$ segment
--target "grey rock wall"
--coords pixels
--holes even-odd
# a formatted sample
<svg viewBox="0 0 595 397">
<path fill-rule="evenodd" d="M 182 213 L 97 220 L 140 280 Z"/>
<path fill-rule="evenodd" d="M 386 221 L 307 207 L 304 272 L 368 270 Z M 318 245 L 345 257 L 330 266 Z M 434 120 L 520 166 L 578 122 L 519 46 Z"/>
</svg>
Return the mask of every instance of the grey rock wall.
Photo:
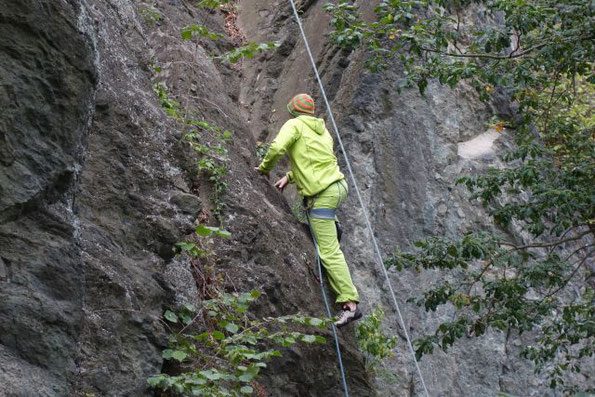
<svg viewBox="0 0 595 397">
<path fill-rule="evenodd" d="M 511 145 L 508 133 L 488 130 L 490 116 L 509 119 L 513 114 L 505 98 L 497 98 L 493 105 L 482 104 L 471 87 L 460 85 L 454 90 L 434 84 L 429 85 L 425 98 L 412 88 L 399 95 L 396 90 L 401 71 L 397 66 L 375 75 L 364 68 L 364 54 L 359 51 L 348 53 L 333 46 L 326 35 L 329 21 L 322 8 L 324 2 L 298 2 L 304 26 L 360 189 L 383 255 L 388 256 L 396 245 L 406 249 L 415 241 L 431 235 L 455 236 L 468 229 L 493 230 L 494 226 L 476 202 L 470 202 L 465 188 L 454 186 L 459 177 L 500 165 L 498 154 Z M 282 41 L 279 51 L 264 62 L 248 66 L 246 73 L 250 83 L 244 85 L 240 98 L 247 106 L 246 117 L 250 120 L 255 136 L 263 140 L 271 140 L 287 117 L 285 105 L 292 96 L 300 92 L 312 92 L 320 114 L 329 120 L 297 26 L 293 21 L 287 1 L 246 0 L 241 3 L 240 22 L 249 39 Z M 464 338 L 445 354 L 439 350 L 419 363 L 431 396 L 494 396 L 500 391 L 521 396 L 542 396 L 552 394 L 544 379 L 536 376 L 528 362 L 519 358 L 518 351 L 526 341 L 513 334 L 491 332 L 481 338 Z M 364 311 L 379 306 L 387 313 L 386 330 L 400 337 L 395 357 L 387 361 L 375 383 L 375 393 L 380 396 L 422 396 L 423 392 L 402 332 L 392 308 L 384 278 L 379 267 L 353 186 L 350 180 L 350 196 L 340 215 L 345 229 L 343 247 L 355 281 L 362 295 Z M 390 277 L 406 319 L 407 330 L 413 338 L 434 330 L 439 323 L 452 319 L 453 309 L 448 307 L 431 314 L 406 301 L 438 281 L 439 273 L 390 270 Z M 364 13 L 371 12 L 372 2 L 359 2 Z M 290 203 L 296 200 L 294 191 L 288 190 L 285 196 Z M 347 172 L 342 155 L 336 147 L 342 170 Z M 589 375 L 581 375 L 581 382 L 589 384 Z M 276 176 L 281 176 L 285 169 L 281 168 Z"/>
<path fill-rule="evenodd" d="M 178 0 L 149 2 L 126 0 L 0 0 L 0 274 L 0 396 L 151 395 L 145 378 L 162 371 L 167 332 L 159 320 L 164 309 L 189 301 L 200 302 L 201 290 L 192 264 L 173 256 L 173 245 L 190 234 L 197 220 L 215 225 L 210 199 L 213 187 L 196 172 L 196 157 L 181 140 L 180 126 L 165 114 L 153 89 L 154 82 L 164 83 L 171 97 L 196 116 L 234 132 L 229 151 L 224 226 L 232 232 L 232 240 L 215 243 L 209 264 L 228 290 L 257 288 L 265 293 L 254 309 L 263 316 L 296 313 L 324 316 L 309 237 L 290 212 L 296 192 L 277 193 L 268 181 L 254 174 L 256 140 L 271 139 L 286 118 L 285 103 L 296 92 L 312 92 L 324 114 L 305 51 L 286 1 L 242 0 L 239 4 L 239 25 L 250 41 L 281 40 L 279 49 L 230 68 L 212 59 L 232 47 L 231 40 L 182 42 L 179 28 L 192 23 L 206 24 L 210 29 L 224 34 L 224 16 Z M 299 2 L 307 31 L 383 254 L 430 234 L 454 235 L 468 227 L 491 228 L 485 214 L 453 182 L 460 175 L 498 164 L 497 153 L 508 145 L 506 134 L 486 133 L 485 122 L 492 113 L 508 113 L 505 105 L 492 110 L 481 104 L 471 89 L 462 86 L 454 92 L 432 84 L 425 99 L 412 90 L 399 96 L 393 88 L 400 74 L 397 69 L 376 75 L 364 71 L 362 53 L 347 53 L 331 45 L 324 34 L 329 24 L 320 1 Z M 481 339 L 463 340 L 448 355 L 438 352 L 420 362 L 431 396 L 493 396 L 500 390 L 523 396 L 543 396 L 549 392 L 516 352 L 523 342 L 515 335 L 492 333 Z M 387 294 L 351 184 L 352 193 L 341 214 L 346 231 L 343 245 L 367 311 L 380 304 L 388 314 L 387 330 L 400 336 L 396 356 L 385 367 L 394 376 L 371 378 L 365 373 L 352 326 L 339 333 L 352 396 L 421 396 L 420 385 L 387 298 Z M 260 382 L 269 396 L 334 396 L 343 394 L 331 338 L 326 345 L 294 347 L 271 365 Z M 448 309 L 429 315 L 404 300 L 437 280 L 436 273 L 390 273 L 406 316 L 408 331 L 415 337 L 452 315 Z"/>
<path fill-rule="evenodd" d="M 180 1 L 143 2 L 123 0 L 0 1 L 0 159 L 0 396 L 62 396 L 71 395 L 124 396 L 151 395 L 146 378 L 162 370 L 161 350 L 165 347 L 167 333 L 159 319 L 165 309 L 189 300 L 199 304 L 200 293 L 191 264 L 173 257 L 172 246 L 191 232 L 199 217 L 203 223 L 217 224 L 211 212 L 211 185 L 197 174 L 195 154 L 181 141 L 180 125 L 166 116 L 152 87 L 157 81 L 165 84 L 170 95 L 196 116 L 234 132 L 227 162 L 229 189 L 223 222 L 234 238 L 213 246 L 215 272 L 228 290 L 257 288 L 265 294 L 255 309 L 260 314 L 323 313 L 316 279 L 311 276 L 312 256 L 310 239 L 293 217 L 282 196 L 251 170 L 256 163 L 255 142 L 236 103 L 240 78 L 237 70 L 213 62 L 212 57 L 232 47 L 229 41 L 186 43 L 180 39 L 180 28 L 191 23 L 207 23 L 212 30 L 223 32 L 224 19 L 220 13 L 210 13 Z M 261 383 L 269 395 L 340 395 L 340 380 L 331 342 L 326 345 L 293 348 L 273 364 Z M 352 374 L 349 384 L 358 395 L 369 395 L 359 353 L 351 336 L 345 340 L 345 364 Z M 163 70 L 158 74 L 152 66 L 159 65 Z"/>
<path fill-rule="evenodd" d="M 2 2 L 0 9 L 0 106 L 2 110 L 0 125 L 0 256 L 3 270 L 0 285 L 0 388 L 10 395 L 66 395 L 68 388 L 65 379 L 76 375 L 77 344 L 76 337 L 82 330 L 84 291 L 84 280 L 75 200 L 80 170 L 84 161 L 97 75 L 93 63 L 93 50 L 87 39 L 77 30 L 77 7 L 68 3 L 48 2 L 41 7 L 37 1 Z"/>
</svg>

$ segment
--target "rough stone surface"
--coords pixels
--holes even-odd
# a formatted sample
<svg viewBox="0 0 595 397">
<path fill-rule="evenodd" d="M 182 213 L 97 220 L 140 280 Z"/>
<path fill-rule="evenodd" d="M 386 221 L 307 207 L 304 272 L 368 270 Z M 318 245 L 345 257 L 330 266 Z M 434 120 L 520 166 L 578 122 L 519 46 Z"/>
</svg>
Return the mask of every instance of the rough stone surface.
<svg viewBox="0 0 595 397">
<path fill-rule="evenodd" d="M 145 379 L 162 370 L 161 350 L 165 347 L 167 334 L 159 319 L 165 309 L 202 298 L 195 264 L 173 256 L 174 244 L 190 235 L 197 222 L 217 224 L 211 212 L 212 185 L 196 171 L 196 155 L 181 139 L 181 126 L 165 114 L 152 86 L 162 82 L 171 96 L 198 118 L 234 131 L 228 150 L 224 223 L 234 238 L 214 244 L 208 262 L 227 291 L 257 289 L 264 293 L 254 309 L 265 316 L 300 312 L 321 317 L 325 313 L 314 271 L 311 241 L 290 210 L 296 193 L 278 194 L 268 181 L 251 171 L 257 163 L 256 140 L 270 138 L 285 119 L 284 104 L 296 92 L 310 91 L 319 98 L 304 49 L 285 1 L 243 0 L 239 3 L 239 25 L 250 40 L 281 40 L 280 48 L 235 68 L 215 63 L 211 57 L 232 48 L 231 40 L 182 42 L 179 28 L 200 21 L 213 31 L 224 33 L 224 14 L 206 11 L 177 0 L 148 2 L 125 0 L 0 0 L 0 319 L 0 396 L 130 396 L 153 395 Z M 347 53 L 330 45 L 321 30 L 329 23 L 319 0 L 300 2 L 314 51 L 384 255 L 397 243 L 403 246 L 431 233 L 454 234 L 471 225 L 489 228 L 482 213 L 453 182 L 459 175 L 497 163 L 495 153 L 508 143 L 499 138 L 462 158 L 459 148 L 484 132 L 484 121 L 494 109 L 486 109 L 468 87 L 453 92 L 432 84 L 425 99 L 412 90 L 399 97 L 393 88 L 400 74 L 396 69 L 377 76 L 364 71 L 362 53 Z M 488 396 L 499 390 L 521 395 L 540 396 L 546 392 L 541 381 L 534 379 L 531 367 L 515 356 L 521 342 L 516 336 L 492 333 L 481 339 L 464 341 L 448 354 L 436 353 L 421 362 L 432 396 Z M 333 345 L 329 336 L 327 345 L 293 347 L 269 367 L 260 381 L 269 396 L 334 396 L 343 395 Z M 403 341 L 387 367 L 396 377 L 392 381 L 368 378 L 356 346 L 354 326 L 340 331 L 343 356 L 352 396 L 420 396 L 420 386 Z M 380 303 L 390 313 L 390 303 L 353 193 L 340 216 L 345 220 L 344 247 L 367 310 Z M 409 331 L 414 337 L 451 315 L 447 309 L 430 316 L 415 307 L 404 304 Z M 418 287 L 435 282 L 435 274 L 390 273 L 402 303 Z M 403 337 L 391 314 L 386 329 Z"/>
<path fill-rule="evenodd" d="M 260 314 L 323 313 L 316 280 L 311 276 L 312 254 L 308 237 L 293 217 L 283 198 L 263 179 L 251 170 L 257 162 L 253 137 L 237 107 L 238 71 L 215 64 L 209 56 L 230 48 L 230 43 L 184 43 L 178 35 L 181 27 L 206 18 L 210 29 L 221 32 L 225 17 L 173 1 L 147 3 L 119 0 L 0 1 L 0 85 L 2 110 L 0 125 L 0 395 L 107 395 L 151 395 L 146 378 L 162 371 L 161 351 L 166 343 L 166 331 L 158 320 L 164 309 L 191 300 L 199 304 L 199 294 L 191 265 L 173 259 L 173 245 L 193 230 L 197 217 L 210 225 L 217 222 L 209 213 L 210 183 L 198 175 L 195 155 L 181 140 L 180 126 L 165 114 L 153 89 L 153 83 L 164 82 L 170 95 L 201 118 L 234 132 L 234 141 L 229 147 L 228 184 L 224 221 L 234 238 L 213 248 L 217 272 L 229 289 L 259 289 L 265 293 L 256 309 Z M 261 382 L 270 395 L 334 395 L 340 393 L 340 380 L 331 344 L 293 348 L 272 366 Z M 360 395 L 368 394 L 360 357 L 352 336 L 346 337 L 345 364 L 352 374 L 350 385 Z M 161 17 L 156 20 L 143 10 L 154 5 Z M 159 74 L 151 66 L 158 65 L 163 69 Z"/>
<path fill-rule="evenodd" d="M 41 395 L 62 395 L 68 390 L 66 379 L 76 377 L 77 337 L 82 330 L 84 298 L 84 279 L 75 212 L 76 182 L 84 159 L 95 86 L 97 79 L 91 45 L 77 29 L 77 7 L 69 3 L 53 2 L 19 1 L 0 4 L 0 104 L 2 111 L 0 118 L 0 149 L 2 160 L 0 168 L 0 252 L 6 275 L 0 281 L 0 390 L 24 396 L 38 390 Z"/>
<path fill-rule="evenodd" d="M 179 192 L 171 196 L 170 202 L 178 207 L 183 212 L 196 216 L 200 211 L 202 207 L 202 203 L 201 202 L 196 195 Z"/>
<path fill-rule="evenodd" d="M 322 9 L 323 1 L 300 3 L 304 26 L 358 183 L 383 255 L 388 256 L 395 245 L 406 249 L 415 241 L 430 235 L 456 236 L 470 226 L 482 230 L 494 230 L 487 216 L 462 187 L 455 187 L 458 177 L 499 165 L 498 153 L 510 146 L 506 132 L 486 131 L 484 126 L 491 116 L 510 117 L 512 113 L 505 100 L 498 98 L 491 107 L 482 104 L 473 89 L 462 84 L 454 90 L 431 83 L 424 98 L 415 90 L 406 90 L 400 96 L 395 90 L 401 72 L 397 67 L 375 75 L 365 70 L 362 52 L 346 53 L 332 46 L 320 29 L 329 23 Z M 256 136 L 263 140 L 272 138 L 287 117 L 283 106 L 296 92 L 312 92 L 321 115 L 327 115 L 299 32 L 284 1 L 249 0 L 241 3 L 240 23 L 250 39 L 283 41 L 280 49 L 264 63 L 253 64 L 246 72 L 248 84 L 243 85 L 240 100 L 247 104 L 246 112 Z M 519 358 L 518 353 L 522 345 L 518 335 L 491 332 L 481 338 L 465 338 L 446 353 L 438 351 L 422 360 L 420 365 L 431 396 L 493 396 L 499 391 L 521 396 L 541 396 L 551 394 L 545 379 L 536 377 L 529 362 Z M 356 284 L 360 290 L 365 311 L 379 305 L 388 313 L 386 323 L 387 331 L 400 336 L 396 357 L 386 362 L 386 369 L 397 377 L 378 376 L 373 387 L 378 396 L 419 396 L 423 393 L 401 330 L 389 300 L 388 290 L 378 264 L 351 181 L 351 194 L 340 214 L 345 230 L 343 246 Z M 453 310 L 447 307 L 431 314 L 405 300 L 438 281 L 439 274 L 390 271 L 390 277 L 405 315 L 408 332 L 415 338 L 452 318 Z M 584 384 L 593 384 L 592 376 L 583 374 L 576 378 Z M 365 14 L 374 5 L 370 2 L 359 2 Z M 289 202 L 295 200 L 295 192 L 287 188 L 286 195 Z M 337 155 L 344 172 L 347 167 L 337 147 Z M 276 177 L 286 170 L 281 166 Z M 274 88 L 270 81 L 277 79 Z"/>
</svg>

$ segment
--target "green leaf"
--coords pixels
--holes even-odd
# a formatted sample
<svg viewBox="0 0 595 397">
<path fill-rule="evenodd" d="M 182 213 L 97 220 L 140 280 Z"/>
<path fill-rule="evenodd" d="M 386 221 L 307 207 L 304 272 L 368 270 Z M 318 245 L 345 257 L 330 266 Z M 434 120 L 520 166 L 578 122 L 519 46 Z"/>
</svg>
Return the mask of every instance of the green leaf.
<svg viewBox="0 0 595 397">
<path fill-rule="evenodd" d="M 253 392 L 253 388 L 249 386 L 243 386 L 240 390 L 240 392 L 244 394 L 251 395 Z"/>
<path fill-rule="evenodd" d="M 304 342 L 308 343 L 312 343 L 316 341 L 316 336 L 314 335 L 305 335 L 300 339 Z"/>
<path fill-rule="evenodd" d="M 216 330 L 212 332 L 213 339 L 220 340 L 224 339 L 225 335 L 220 331 Z"/>
<path fill-rule="evenodd" d="M 206 331 L 202 333 L 194 336 L 193 339 L 196 341 L 200 341 L 207 340 L 209 336 L 210 335 L 208 331 Z"/>
<path fill-rule="evenodd" d="M 169 310 L 167 310 L 164 314 L 164 318 L 169 321 L 173 323 L 177 323 L 178 321 L 178 316 L 173 312 Z"/>
<path fill-rule="evenodd" d="M 210 8 L 214 9 L 228 3 L 230 1 L 228 0 L 202 0 L 198 3 L 199 7 Z"/>
<path fill-rule="evenodd" d="M 226 330 L 232 333 L 237 333 L 239 329 L 239 327 L 234 323 L 228 323 L 225 327 Z"/>
<path fill-rule="evenodd" d="M 174 350 L 171 356 L 176 360 L 180 362 L 182 362 L 188 355 L 188 354 L 184 352 L 179 350 Z"/>
<path fill-rule="evenodd" d="M 215 381 L 221 379 L 222 375 L 217 372 L 215 372 L 211 370 L 203 370 L 205 371 L 200 371 L 200 374 L 212 381 Z"/>
<path fill-rule="evenodd" d="M 186 41 L 191 39 L 192 37 L 192 31 L 188 26 L 181 31 L 181 38 Z"/>
<path fill-rule="evenodd" d="M 229 238 L 231 237 L 231 233 L 228 231 L 217 228 L 216 230 L 215 228 L 215 233 L 221 237 L 225 238 Z"/>
<path fill-rule="evenodd" d="M 165 349 L 162 353 L 162 358 L 167 359 L 171 359 L 173 356 L 174 350 L 170 349 Z"/>
<path fill-rule="evenodd" d="M 414 244 L 417 247 L 421 248 L 425 248 L 427 247 L 427 243 L 424 241 L 415 241 Z"/>
<path fill-rule="evenodd" d="M 195 244 L 191 242 L 179 242 L 175 244 L 182 249 L 184 251 L 189 251 L 196 247 L 196 244 Z"/>
<path fill-rule="evenodd" d="M 167 376 L 165 375 L 158 375 L 156 376 L 152 376 L 147 379 L 148 382 L 151 387 L 158 387 L 161 383 Z"/>
<path fill-rule="evenodd" d="M 252 381 L 254 379 L 255 375 L 256 374 L 250 373 L 246 373 L 244 374 L 239 376 L 238 379 L 243 382 L 247 383 Z"/>
<path fill-rule="evenodd" d="M 196 233 L 201 236 L 211 236 L 212 234 L 216 234 L 221 237 L 226 238 L 231 238 L 231 233 L 225 230 L 221 229 L 217 227 L 213 227 L 204 225 L 200 225 L 196 227 Z M 214 167 L 210 160 L 206 160 L 203 165 L 203 168 L 209 168 Z M 226 173 L 227 169 L 226 168 L 222 168 Z"/>
<path fill-rule="evenodd" d="M 192 317 L 186 313 L 181 313 L 180 312 L 179 317 L 184 325 L 188 325 L 192 321 Z"/>
<path fill-rule="evenodd" d="M 203 225 L 198 225 L 195 230 L 198 235 L 203 236 L 209 236 L 213 234 L 213 228 Z"/>
</svg>

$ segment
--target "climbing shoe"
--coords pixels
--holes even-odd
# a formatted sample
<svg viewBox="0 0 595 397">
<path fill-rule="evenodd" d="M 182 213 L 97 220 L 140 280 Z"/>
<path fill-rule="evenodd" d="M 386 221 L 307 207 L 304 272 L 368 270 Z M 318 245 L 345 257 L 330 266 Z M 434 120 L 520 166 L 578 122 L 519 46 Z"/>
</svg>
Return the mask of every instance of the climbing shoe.
<svg viewBox="0 0 595 397">
<path fill-rule="evenodd" d="M 348 308 L 343 308 L 337 316 L 338 320 L 333 324 L 339 328 L 340 328 L 350 323 L 350 322 L 358 320 L 362 317 L 362 314 L 358 307 L 355 311 L 352 311 Z"/>
</svg>

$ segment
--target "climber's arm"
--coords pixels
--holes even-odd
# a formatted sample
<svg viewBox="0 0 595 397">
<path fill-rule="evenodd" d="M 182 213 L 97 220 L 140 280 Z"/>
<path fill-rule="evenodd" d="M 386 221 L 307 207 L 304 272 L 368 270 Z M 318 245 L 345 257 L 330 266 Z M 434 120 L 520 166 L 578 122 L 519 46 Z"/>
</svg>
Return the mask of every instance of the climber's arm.
<svg viewBox="0 0 595 397">
<path fill-rule="evenodd" d="M 268 174 L 275 166 L 280 158 L 285 154 L 287 150 L 299 137 L 299 132 L 294 123 L 290 120 L 284 124 L 276 138 L 273 141 L 270 146 L 264 159 L 257 169 L 264 174 Z"/>
</svg>

